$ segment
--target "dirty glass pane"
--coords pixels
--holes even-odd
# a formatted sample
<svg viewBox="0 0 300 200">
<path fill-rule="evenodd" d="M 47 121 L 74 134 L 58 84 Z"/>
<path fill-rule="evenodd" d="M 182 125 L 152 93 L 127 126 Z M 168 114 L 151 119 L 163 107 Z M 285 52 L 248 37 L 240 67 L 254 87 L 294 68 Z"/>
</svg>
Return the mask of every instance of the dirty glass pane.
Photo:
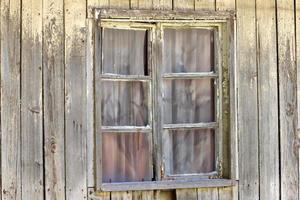
<svg viewBox="0 0 300 200">
<path fill-rule="evenodd" d="M 103 28 L 103 41 L 102 48 L 103 54 L 102 73 L 108 73 L 126 75 L 148 75 L 147 62 L 147 30 L 133 30 L 119 29 Z"/>
<path fill-rule="evenodd" d="M 208 129 L 201 129 L 197 130 L 173 130 L 168 132 L 167 135 L 168 138 L 165 140 L 164 149 L 165 157 L 169 160 L 167 160 L 170 169 L 168 169 L 170 175 L 183 174 L 192 174 L 207 173 L 215 171 L 215 137 L 214 130 Z"/>
<path fill-rule="evenodd" d="M 112 182 L 119 182 L 142 181 L 151 181 L 152 177 L 152 162 L 151 147 L 150 143 L 149 134 L 141 133 L 102 133 L 102 172 L 103 182 L 107 183 Z"/>
<path fill-rule="evenodd" d="M 108 81 L 103 81 L 102 84 L 101 98 L 102 120 L 102 125 L 107 126 L 144 126 L 148 125 L 148 83 L 135 81 L 128 82 Z"/>
<path fill-rule="evenodd" d="M 214 105 L 214 80 L 210 78 L 202 78 L 200 79 L 187 79 L 165 80 L 163 84 L 163 100 L 164 104 L 163 106 L 164 124 L 189 123 L 211 122 L 215 121 L 214 118 L 214 114 L 215 110 Z"/>
<path fill-rule="evenodd" d="M 214 30 L 204 29 L 193 29 L 189 28 L 183 29 L 173 29 L 169 28 L 164 30 L 163 60 L 163 73 L 196 72 L 209 72 L 214 70 Z"/>
</svg>

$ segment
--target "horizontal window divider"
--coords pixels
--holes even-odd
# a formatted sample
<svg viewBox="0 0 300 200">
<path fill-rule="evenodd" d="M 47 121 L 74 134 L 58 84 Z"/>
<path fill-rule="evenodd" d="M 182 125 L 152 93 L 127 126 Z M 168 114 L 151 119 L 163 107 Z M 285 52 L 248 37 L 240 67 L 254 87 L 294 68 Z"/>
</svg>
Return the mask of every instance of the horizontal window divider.
<svg viewBox="0 0 300 200">
<path fill-rule="evenodd" d="M 110 74 L 103 74 L 98 77 L 102 80 L 113 81 L 150 81 L 151 79 L 151 77 L 150 76 L 138 75 L 126 75 Z"/>
<path fill-rule="evenodd" d="M 131 132 L 136 133 L 136 132 L 143 133 L 147 133 L 151 132 L 152 128 L 151 130 L 150 126 L 101 126 L 101 132 L 107 132 L 105 133 L 114 132 L 120 133 L 124 132 L 129 133 Z"/>
<path fill-rule="evenodd" d="M 176 124 L 165 124 L 163 127 L 163 129 L 172 130 L 176 130 L 193 129 L 213 129 L 218 127 L 218 123 L 216 122 L 209 122 L 207 123 L 192 123 Z"/>
<path fill-rule="evenodd" d="M 175 189 L 200 188 L 217 187 L 229 187 L 234 186 L 238 183 L 237 182 L 236 180 L 228 179 L 200 179 L 196 180 L 169 180 L 157 181 L 135 182 L 131 182 L 109 183 L 102 183 L 101 186 L 101 191 L 128 191 L 149 190 L 154 190 Z M 97 192 L 95 194 L 97 197 Z"/>
<path fill-rule="evenodd" d="M 197 73 L 164 73 L 162 77 L 166 79 L 189 79 L 206 78 L 217 78 L 218 76 L 218 74 L 213 72 L 201 72 Z"/>
</svg>

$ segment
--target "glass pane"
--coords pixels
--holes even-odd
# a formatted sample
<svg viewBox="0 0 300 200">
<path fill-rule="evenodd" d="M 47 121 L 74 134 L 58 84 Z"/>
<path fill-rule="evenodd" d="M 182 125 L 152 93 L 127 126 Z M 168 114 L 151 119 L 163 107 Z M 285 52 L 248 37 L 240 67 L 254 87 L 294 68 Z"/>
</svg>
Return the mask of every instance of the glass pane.
<svg viewBox="0 0 300 200">
<path fill-rule="evenodd" d="M 208 129 L 201 129 L 197 130 L 173 130 L 168 133 L 168 137 L 167 142 L 164 146 L 166 156 L 169 160 L 166 161 L 169 163 L 169 169 L 165 169 L 172 175 L 181 174 L 192 174 L 207 173 L 215 171 L 215 137 L 214 130 Z"/>
<path fill-rule="evenodd" d="M 148 134 L 142 133 L 102 133 L 102 164 L 103 168 L 102 172 L 103 182 L 117 182 L 140 181 L 151 181 L 152 177 L 152 159 L 150 142 Z"/>
<path fill-rule="evenodd" d="M 107 126 L 144 126 L 148 125 L 148 83 L 135 81 L 129 82 L 103 81 L 101 95 L 102 99 L 101 103 L 102 113 L 102 125 Z"/>
<path fill-rule="evenodd" d="M 103 63 L 102 65 L 103 69 L 103 73 L 109 73 L 127 75 L 148 75 L 147 64 L 147 30 L 137 30 L 113 29 L 105 28 L 103 32 Z"/>
<path fill-rule="evenodd" d="M 209 78 L 204 78 L 200 79 L 187 79 L 165 80 L 163 86 L 164 97 L 163 95 L 164 107 L 164 112 L 163 112 L 165 124 L 188 123 L 210 122 L 214 122 L 214 80 Z"/>
<path fill-rule="evenodd" d="M 163 62 L 164 69 L 164 73 L 195 72 L 209 72 L 214 70 L 214 30 L 202 29 L 165 29 L 164 32 Z"/>
</svg>

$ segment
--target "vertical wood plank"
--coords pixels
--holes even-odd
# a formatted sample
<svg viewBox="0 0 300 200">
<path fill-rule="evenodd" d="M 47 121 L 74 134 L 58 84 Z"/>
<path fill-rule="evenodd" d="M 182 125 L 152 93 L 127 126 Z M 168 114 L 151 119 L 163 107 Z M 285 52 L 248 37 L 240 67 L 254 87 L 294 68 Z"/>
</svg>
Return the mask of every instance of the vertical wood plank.
<svg viewBox="0 0 300 200">
<path fill-rule="evenodd" d="M 66 177 L 66 199 L 87 199 L 87 183 L 86 176 L 87 178 L 86 143 L 86 82 L 85 57 L 86 29 L 85 25 L 86 11 L 86 2 L 81 0 L 65 0 L 65 61 L 65 135 L 65 140 L 66 148 L 65 146 Z"/>
<path fill-rule="evenodd" d="M 95 145 L 94 128 L 94 19 L 88 19 L 86 22 L 87 29 L 87 33 L 86 58 L 86 64 L 87 76 L 86 75 L 87 83 L 87 88 L 86 92 L 87 98 L 86 104 L 87 103 L 86 107 L 87 131 L 87 181 L 88 187 L 94 187 L 95 185 L 95 171 L 94 167 L 95 163 L 94 157 L 95 159 L 94 150 Z"/>
<path fill-rule="evenodd" d="M 21 21 L 20 17 L 21 9 L 21 1 L 17 0 L 2 0 L 1 3 L 1 75 L 1 142 L 1 170 L 2 200 L 17 200 L 21 199 L 21 171 L 20 126 L 20 57 L 20 39 L 21 35 L 20 33 Z"/>
<path fill-rule="evenodd" d="M 297 123 L 297 96 L 296 92 L 297 88 L 297 79 L 296 74 L 297 74 L 295 62 L 295 31 L 294 27 L 295 23 L 294 14 L 294 1 L 290 0 L 277 0 L 278 44 L 278 49 L 279 93 L 280 140 L 280 169 L 281 177 L 280 181 L 281 183 L 281 200 L 293 199 L 297 196 L 299 191 L 298 150 L 297 140 L 298 141 L 296 129 Z"/>
<path fill-rule="evenodd" d="M 185 200 L 187 199 L 192 200 L 196 200 L 198 199 L 197 195 L 198 197 L 197 193 L 197 189 L 177 189 L 176 192 L 176 200 Z"/>
<path fill-rule="evenodd" d="M 22 77 L 21 80 L 21 97 L 22 101 L 21 108 L 21 134 L 22 168 L 22 199 L 43 199 L 43 181 L 43 122 L 42 77 L 42 1 L 26 0 L 22 0 L 22 46 L 21 53 L 22 57 L 21 72 Z"/>
<path fill-rule="evenodd" d="M 153 8 L 159 10 L 171 10 L 173 6 L 173 1 L 171 0 L 153 0 Z"/>
<path fill-rule="evenodd" d="M 237 78 L 238 90 L 237 94 L 238 102 L 237 112 L 238 116 L 238 121 L 237 125 L 239 138 L 239 161 L 239 197 L 244 200 L 255 200 L 259 199 L 259 180 L 258 157 L 258 124 L 257 77 L 256 52 L 256 36 L 255 7 L 255 1 L 249 1 L 237 0 L 237 69 Z"/>
<path fill-rule="evenodd" d="M 218 188 L 218 200 L 232 200 L 234 199 L 233 192 L 233 188 L 229 187 L 225 188 Z"/>
<path fill-rule="evenodd" d="M 173 0 L 174 11 L 175 10 L 194 10 L 195 6 L 195 0 Z"/>
<path fill-rule="evenodd" d="M 109 0 L 110 8 L 116 8 L 129 9 L 130 7 L 130 0 Z"/>
<path fill-rule="evenodd" d="M 216 0 L 216 10 L 235 10 L 235 0 Z"/>
<path fill-rule="evenodd" d="M 88 200 L 108 200 L 112 199 L 110 197 L 110 192 L 96 192 L 98 193 L 94 193 L 90 194 Z"/>
<path fill-rule="evenodd" d="M 218 200 L 218 189 L 216 188 L 201 188 L 197 190 L 198 194 L 198 200 Z"/>
<path fill-rule="evenodd" d="M 132 200 L 153 200 L 154 198 L 154 191 L 136 191 L 132 192 Z"/>
<path fill-rule="evenodd" d="M 130 3 L 131 6 L 129 7 L 132 9 L 152 9 L 153 7 L 153 0 L 131 0 Z"/>
<path fill-rule="evenodd" d="M 111 200 L 132 200 L 132 193 L 131 191 L 128 191 L 124 192 L 111 192 Z"/>
<path fill-rule="evenodd" d="M 94 17 L 93 16 L 93 8 L 108 8 L 109 6 L 109 0 L 87 0 L 87 16 L 90 18 Z"/>
<path fill-rule="evenodd" d="M 276 33 L 276 25 L 275 2 L 272 0 L 256 0 L 257 26 L 257 47 L 258 81 L 258 93 L 259 127 L 259 150 L 260 182 L 260 199 L 265 200 L 271 199 L 278 200 L 280 195 L 279 182 L 279 160 L 278 121 L 278 109 L 277 66 L 277 56 Z"/>
<path fill-rule="evenodd" d="M 44 132 L 45 164 L 44 168 L 45 172 L 45 199 L 58 199 L 62 200 L 65 199 L 65 149 L 64 142 L 65 144 L 64 121 L 64 26 L 63 22 L 64 18 L 63 11 L 63 0 L 51 0 L 43 2 L 43 75 L 44 83 L 43 81 L 44 103 Z"/>
<path fill-rule="evenodd" d="M 215 10 L 215 0 L 195 0 L 195 10 Z"/>
</svg>

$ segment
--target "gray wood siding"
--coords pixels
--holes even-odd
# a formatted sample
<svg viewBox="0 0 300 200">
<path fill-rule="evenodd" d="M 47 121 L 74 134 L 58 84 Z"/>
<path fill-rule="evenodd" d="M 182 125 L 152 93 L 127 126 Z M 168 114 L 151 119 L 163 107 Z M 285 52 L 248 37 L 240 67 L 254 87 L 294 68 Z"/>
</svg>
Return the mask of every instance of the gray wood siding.
<svg viewBox="0 0 300 200">
<path fill-rule="evenodd" d="M 1 110 L 1 200 L 29 200 L 33 199 L 44 200 L 66 200 L 101 199 L 148 200 L 153 199 L 238 200 L 300 200 L 299 193 L 299 133 L 298 135 L 300 109 L 297 105 L 300 99 L 300 69 L 300 33 L 300 0 L 259 0 L 253 1 L 235 0 L 56 0 L 1 0 L 0 5 L 0 18 Z M 92 54 L 86 54 L 86 49 L 94 46 L 85 40 L 94 37 L 90 33 L 93 29 L 90 11 L 93 7 L 132 9 L 177 10 L 235 10 L 237 14 L 236 33 L 236 52 L 237 116 L 237 128 L 238 154 L 232 157 L 238 159 L 237 169 L 232 171 L 240 183 L 235 187 L 181 189 L 170 191 L 139 191 L 117 192 L 93 194 L 94 178 L 92 151 L 94 146 L 93 135 L 87 134 L 93 131 L 94 116 L 89 115 L 93 109 L 90 105 L 95 102 L 88 100 L 94 97 L 93 85 Z"/>
</svg>

